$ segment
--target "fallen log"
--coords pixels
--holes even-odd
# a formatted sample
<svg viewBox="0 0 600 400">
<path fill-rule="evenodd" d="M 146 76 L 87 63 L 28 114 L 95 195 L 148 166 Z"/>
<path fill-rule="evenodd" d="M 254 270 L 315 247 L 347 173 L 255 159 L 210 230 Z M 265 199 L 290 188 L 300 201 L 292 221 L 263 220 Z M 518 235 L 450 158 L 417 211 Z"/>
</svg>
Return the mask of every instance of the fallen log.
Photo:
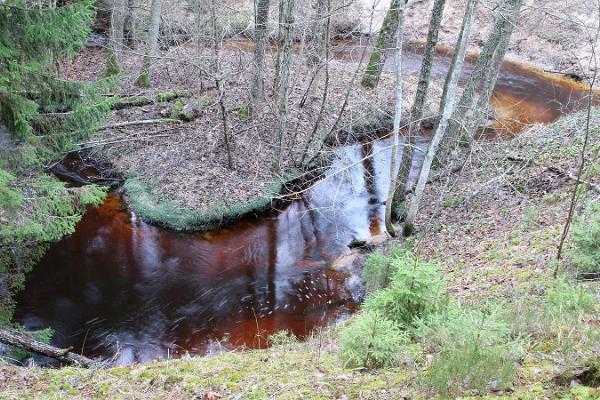
<svg viewBox="0 0 600 400">
<path fill-rule="evenodd" d="M 20 332 L 12 330 L 0 329 L 0 342 L 13 346 L 19 347 L 31 352 L 56 359 L 70 365 L 76 365 L 84 367 L 89 367 L 95 364 L 93 360 L 81 355 L 71 352 L 71 348 L 66 349 L 62 349 L 37 341 L 26 335 Z"/>
</svg>

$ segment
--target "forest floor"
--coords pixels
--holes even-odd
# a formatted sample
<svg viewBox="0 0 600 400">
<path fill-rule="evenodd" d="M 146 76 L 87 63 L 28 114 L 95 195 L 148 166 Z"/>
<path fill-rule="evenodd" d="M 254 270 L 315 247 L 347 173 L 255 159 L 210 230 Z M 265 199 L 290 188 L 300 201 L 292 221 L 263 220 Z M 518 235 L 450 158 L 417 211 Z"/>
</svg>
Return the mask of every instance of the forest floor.
<svg viewBox="0 0 600 400">
<path fill-rule="evenodd" d="M 279 194 L 282 183 L 317 154 L 326 155 L 329 150 L 321 147 L 324 138 L 363 125 L 373 126 L 390 119 L 394 104 L 394 74 L 384 73 L 377 90 L 367 90 L 360 85 L 361 74 L 356 74 L 358 63 L 334 60 L 329 63 L 327 98 L 322 102 L 325 85 L 325 70 L 321 71 L 314 87 L 309 87 L 314 70 L 300 57 L 296 57 L 290 79 L 290 102 L 288 120 L 288 133 L 283 140 L 283 153 L 281 163 L 277 164 L 278 134 L 276 95 L 273 85 L 274 61 L 269 55 L 265 70 L 266 98 L 261 107 L 254 110 L 251 117 L 248 100 L 252 53 L 247 52 L 247 42 L 230 41 L 223 52 L 221 60 L 227 80 L 224 99 L 233 166 L 229 168 L 218 91 L 213 80 L 198 78 L 198 71 L 194 65 L 197 56 L 193 48 L 181 47 L 170 50 L 155 70 L 152 89 L 140 89 L 135 85 L 142 58 L 134 51 L 127 52 L 123 62 L 123 73 L 114 92 L 118 101 L 128 98 L 141 101 L 143 105 L 131 104 L 113 112 L 106 125 L 127 124 L 103 130 L 90 142 L 82 145 L 92 149 L 92 156 L 108 160 L 120 174 L 129 179 L 125 188 L 135 211 L 147 219 L 175 228 L 202 228 L 202 221 L 214 218 L 216 213 L 241 212 L 262 203 Z M 103 50 L 86 49 L 72 62 L 62 67 L 63 76 L 68 79 L 100 80 L 105 69 L 106 54 Z M 432 113 L 441 94 L 442 80 L 433 80 L 426 109 Z M 404 91 L 407 98 L 413 98 L 416 90 L 417 76 L 405 76 Z M 162 101 L 161 96 L 180 93 L 183 97 Z M 156 123 L 128 125 L 131 121 L 161 120 Z M 343 114 L 339 118 L 346 96 L 348 101 Z M 202 54 L 203 64 L 211 55 Z M 187 217 L 194 212 L 197 218 Z"/>
<path fill-rule="evenodd" d="M 582 141 L 585 112 L 563 117 L 554 124 L 533 126 L 515 139 L 501 143 L 479 143 L 461 171 L 428 186 L 423 204 L 439 205 L 425 207 L 418 221 L 419 230 L 412 244 L 421 256 L 437 262 L 448 281 L 449 290 L 466 303 L 495 302 L 510 310 L 522 301 L 535 302 L 552 280 L 556 247 L 565 218 L 574 181 L 567 176 L 575 172 Z M 337 327 L 333 326 L 303 342 L 288 340 L 269 349 L 226 353 L 208 357 L 165 361 L 102 370 L 21 368 L 0 364 L 0 398 L 71 398 L 242 399 L 313 399 L 317 398 L 348 399 L 360 398 L 379 399 L 428 398 L 433 394 L 422 386 L 422 377 L 428 368 L 408 365 L 396 368 L 364 371 L 343 369 L 336 353 L 338 348 Z M 596 399 L 600 397 L 600 389 L 585 385 L 580 375 L 582 364 L 591 360 L 599 365 L 600 342 L 594 317 L 573 324 L 565 320 L 554 320 L 525 343 L 513 386 L 509 390 L 488 393 L 490 398 L 533 399 Z M 600 177 L 596 168 L 586 178 L 589 190 L 580 203 L 582 207 L 599 198 Z M 593 282 L 585 285 L 596 298 L 596 317 L 599 311 L 600 286 Z M 514 315 L 525 325 L 538 323 L 536 316 L 522 312 Z M 600 131 L 596 128 L 592 129 L 590 160 L 600 141 Z M 593 112 L 592 127 L 600 127 L 600 109 Z M 465 392 L 461 398 L 484 397 Z M 395 242 L 380 245 L 383 251 Z"/>
</svg>

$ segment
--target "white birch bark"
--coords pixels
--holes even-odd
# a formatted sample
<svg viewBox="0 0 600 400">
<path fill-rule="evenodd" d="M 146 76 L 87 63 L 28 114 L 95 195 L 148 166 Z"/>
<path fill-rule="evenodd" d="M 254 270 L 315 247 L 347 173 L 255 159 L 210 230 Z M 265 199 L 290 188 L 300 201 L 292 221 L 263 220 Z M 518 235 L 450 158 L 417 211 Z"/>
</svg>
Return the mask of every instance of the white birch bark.
<svg viewBox="0 0 600 400">
<path fill-rule="evenodd" d="M 470 0 L 467 6 L 461 32 L 457 46 L 454 59 L 454 64 L 449 72 L 448 82 L 444 104 L 441 104 L 442 114 L 431 143 L 427 151 L 421 170 L 416 188 L 414 197 L 411 202 L 404 225 L 404 235 L 411 235 L 416 217 L 426 184 L 428 180 L 433 160 L 438 146 L 444 135 L 448 125 L 449 120 L 454 110 L 455 104 L 456 92 L 461 71 L 463 66 L 468 40 L 473 23 L 477 0 Z"/>
<path fill-rule="evenodd" d="M 390 168 L 390 185 L 386 202 L 385 217 L 386 230 L 393 236 L 397 235 L 392 222 L 392 213 L 393 201 L 396 190 L 398 174 L 397 175 L 398 164 L 397 155 L 399 143 L 399 136 L 400 124 L 402 116 L 402 51 L 403 29 L 405 2 L 402 0 L 397 2 L 398 6 L 397 14 L 398 16 L 398 24 L 396 30 L 396 43 L 395 66 L 396 89 L 395 94 L 395 110 L 393 130 L 393 141 Z"/>
</svg>

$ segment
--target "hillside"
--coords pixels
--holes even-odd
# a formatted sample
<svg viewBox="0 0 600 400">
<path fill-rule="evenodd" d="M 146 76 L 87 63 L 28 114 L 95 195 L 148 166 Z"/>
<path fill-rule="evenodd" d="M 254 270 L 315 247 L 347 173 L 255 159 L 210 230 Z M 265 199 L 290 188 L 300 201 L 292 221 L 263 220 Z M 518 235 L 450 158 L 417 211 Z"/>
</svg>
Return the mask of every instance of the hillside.
<svg viewBox="0 0 600 400">
<path fill-rule="evenodd" d="M 452 295 L 465 304 L 493 302 L 512 312 L 513 329 L 528 333 L 511 388 L 493 392 L 492 397 L 519 399 L 555 398 L 568 399 L 596 399 L 600 394 L 598 375 L 600 343 L 596 319 L 600 295 L 597 283 L 585 284 L 586 290 L 595 296 L 595 309 L 586 316 L 572 320 L 566 316 L 548 321 L 536 317 L 536 309 L 551 286 L 557 242 L 563 224 L 573 182 L 567 175 L 575 169 L 585 118 L 585 112 L 564 117 L 555 124 L 534 126 L 513 140 L 500 143 L 477 143 L 478 153 L 486 156 L 471 160 L 448 182 L 441 180 L 429 187 L 427 192 L 430 200 L 443 194 L 438 207 L 428 208 L 421 218 L 424 228 L 412 244 L 422 256 L 438 262 Z M 207 399 L 230 398 L 256 399 L 271 398 L 291 399 L 310 398 L 426 398 L 429 392 L 422 385 L 422 378 L 427 373 L 429 356 L 416 350 L 424 359 L 408 357 L 404 366 L 377 370 L 343 369 L 337 353 L 339 347 L 338 327 L 316 331 L 308 341 L 300 342 L 278 334 L 271 349 L 226 353 L 200 358 L 173 360 L 98 370 L 22 368 L 0 365 L 0 398 L 142 398 L 171 399 L 188 398 Z M 590 189 L 582 205 L 598 199 L 599 175 L 594 175 L 588 181 Z M 600 109 L 593 112 L 594 127 L 600 125 Z M 600 143 L 600 131 L 594 129 L 592 143 Z M 393 243 L 389 242 L 376 249 L 385 252 Z M 561 264 L 561 273 L 569 270 L 569 262 Z"/>
</svg>

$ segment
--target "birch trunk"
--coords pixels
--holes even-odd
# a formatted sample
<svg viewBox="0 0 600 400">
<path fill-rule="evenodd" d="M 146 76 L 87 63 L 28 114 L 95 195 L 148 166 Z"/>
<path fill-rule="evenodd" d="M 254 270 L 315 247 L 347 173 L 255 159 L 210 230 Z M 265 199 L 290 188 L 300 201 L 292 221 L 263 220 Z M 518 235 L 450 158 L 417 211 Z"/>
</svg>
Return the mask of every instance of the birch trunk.
<svg viewBox="0 0 600 400">
<path fill-rule="evenodd" d="M 410 205 L 406 218 L 403 231 L 406 236 L 412 234 L 416 217 L 426 184 L 428 180 L 433 160 L 438 146 L 443 137 L 448 125 L 449 120 L 454 110 L 456 93 L 458 82 L 463 65 L 468 41 L 474 18 L 474 13 L 478 0 L 469 0 L 465 14 L 461 31 L 453 60 L 453 64 L 448 73 L 446 92 L 443 103 L 441 104 L 442 114 L 431 143 L 425 156 L 416 188 L 414 197 Z"/>
<path fill-rule="evenodd" d="M 264 76 L 263 72 L 264 68 L 264 62 L 267 39 L 267 30 L 270 0 L 257 0 L 255 12 L 255 27 L 254 32 L 255 38 L 254 61 L 253 66 L 254 70 L 251 91 L 252 107 L 264 99 Z"/>
<path fill-rule="evenodd" d="M 386 59 L 386 51 L 395 36 L 398 25 L 400 2 L 405 3 L 405 0 L 392 0 L 390 7 L 386 14 L 381 28 L 379 32 L 361 82 L 364 87 L 371 88 L 375 88 L 378 84 Z"/>
<path fill-rule="evenodd" d="M 439 113 L 442 114 L 446 104 L 447 104 L 447 99 L 449 95 L 450 84 L 456 68 L 460 65 L 460 68 L 457 72 L 459 79 L 464 59 L 459 64 L 458 59 L 462 56 L 459 53 L 459 46 L 463 41 L 468 44 L 468 40 L 463 40 L 465 36 L 470 36 L 468 31 L 471 28 L 464 23 L 473 19 L 475 12 L 475 5 L 472 8 L 473 0 L 469 0 L 467 4 L 467 9 L 463 21 L 456 48 L 450 66 L 444 85 L 439 109 Z M 465 58 L 463 53 L 462 58 Z"/>
<path fill-rule="evenodd" d="M 494 54 L 496 52 L 503 28 L 506 22 L 503 13 L 503 8 L 499 7 L 496 13 L 494 24 L 486 42 L 477 60 L 453 114 L 450 122 L 447 136 L 445 140 L 446 144 L 441 152 L 441 159 L 447 159 L 455 144 L 465 123 L 465 116 L 471 113 L 476 100 L 476 92 L 481 88 L 486 72 L 489 68 Z"/>
<path fill-rule="evenodd" d="M 506 22 L 503 26 L 495 53 L 489 67 L 486 71 L 483 81 L 483 85 L 476 105 L 471 111 L 471 118 L 467 114 L 463 119 L 467 137 L 470 138 L 474 135 L 476 129 L 480 126 L 482 119 L 486 117 L 489 110 L 489 102 L 491 97 L 505 56 L 508 48 L 513 31 L 524 0 L 507 0 L 507 15 L 505 16 Z"/>
<path fill-rule="evenodd" d="M 281 18 L 282 24 L 283 48 L 281 49 L 278 82 L 278 116 L 279 134 L 277 151 L 278 153 L 277 158 L 278 166 L 281 166 L 283 151 L 283 141 L 287 133 L 287 119 L 288 109 L 289 87 L 289 79 L 292 57 L 293 26 L 294 20 L 293 12 L 294 8 L 294 0 L 281 0 L 282 3 L 281 8 L 282 13 Z"/>
<path fill-rule="evenodd" d="M 151 11 L 151 19 L 147 47 L 147 51 L 144 57 L 141 72 L 136 82 L 138 86 L 148 88 L 151 84 L 151 69 L 158 50 L 158 42 L 161 18 L 162 0 L 152 0 Z"/>
<path fill-rule="evenodd" d="M 398 175 L 397 171 L 398 165 L 397 155 L 399 143 L 399 132 L 402 115 L 402 52 L 403 28 L 405 2 L 401 0 L 398 4 L 398 8 L 395 12 L 398 16 L 397 20 L 396 35 L 395 73 L 396 82 L 395 103 L 395 112 L 393 130 L 393 141 L 390 168 L 390 185 L 386 202 L 385 219 L 386 230 L 391 236 L 396 236 L 396 232 L 392 222 L 392 210 L 394 206 L 394 199 L 396 191 L 397 181 Z"/>
</svg>

